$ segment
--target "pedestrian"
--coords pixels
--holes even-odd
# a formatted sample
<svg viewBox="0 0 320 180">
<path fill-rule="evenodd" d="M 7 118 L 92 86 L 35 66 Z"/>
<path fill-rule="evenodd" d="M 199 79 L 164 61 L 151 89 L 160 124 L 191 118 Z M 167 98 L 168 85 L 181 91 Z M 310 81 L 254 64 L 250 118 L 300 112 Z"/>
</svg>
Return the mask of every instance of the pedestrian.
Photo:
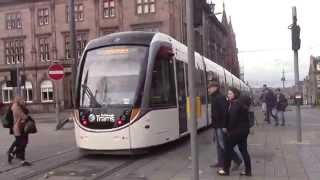
<svg viewBox="0 0 320 180">
<path fill-rule="evenodd" d="M 14 122 L 13 127 L 13 133 L 15 137 L 15 140 L 10 148 L 8 152 L 8 161 L 11 157 L 11 161 L 9 162 L 10 164 L 15 155 L 17 157 L 16 158 L 20 160 L 22 166 L 30 166 L 31 164 L 25 160 L 25 152 L 28 142 L 28 134 L 24 132 L 24 127 L 28 116 L 28 111 L 25 105 L 25 102 L 23 98 L 24 97 L 16 96 L 11 107 Z"/>
<path fill-rule="evenodd" d="M 14 152 L 16 148 L 16 140 L 14 137 L 14 140 L 10 146 L 8 152 L 7 150 L 8 159 L 8 163 L 11 164 L 13 158 L 15 157 Z M 13 125 L 9 127 L 9 133 L 10 135 L 14 135 L 13 128 L 14 119 L 13 114 L 11 108 L 12 108 L 12 104 L 11 103 L 8 107 L 6 114 L 6 117 L 11 119 L 12 124 Z"/>
<path fill-rule="evenodd" d="M 223 132 L 223 128 L 225 128 L 226 122 L 227 104 L 227 100 L 225 96 L 220 93 L 219 84 L 219 83 L 215 81 L 211 81 L 208 86 L 208 90 L 210 95 L 211 101 L 211 112 L 212 124 L 215 133 L 214 136 L 216 140 L 217 156 L 217 163 L 213 165 L 211 165 L 211 167 L 222 168 L 224 165 L 225 142 L 225 138 L 226 134 Z M 239 168 L 242 162 L 242 160 L 237 153 L 233 150 L 231 152 L 231 157 L 233 161 L 234 159 L 235 164 L 233 168 L 234 170 Z"/>
<path fill-rule="evenodd" d="M 252 175 L 251 168 L 251 163 L 250 156 L 247 149 L 247 139 L 249 134 L 250 124 L 249 126 L 248 110 L 239 99 L 240 95 L 240 91 L 235 88 L 230 88 L 228 91 L 228 109 L 226 125 L 226 129 L 223 130 L 227 133 L 226 140 L 225 161 L 224 168 L 218 171 L 218 175 L 225 176 L 229 175 L 230 168 L 231 162 L 231 153 L 235 146 L 238 146 L 239 149 L 244 161 L 245 167 L 245 171 L 241 172 L 240 175 L 250 176 Z"/>
<path fill-rule="evenodd" d="M 275 110 L 276 101 L 276 97 L 272 90 L 267 87 L 267 85 L 264 85 L 263 94 L 263 99 L 266 105 L 265 120 L 266 121 L 270 124 L 271 123 L 270 120 L 270 116 L 272 116 L 275 121 L 276 122 L 277 122 L 277 118 L 275 114 L 273 112 L 274 108 Z"/>
<path fill-rule="evenodd" d="M 278 127 L 279 123 L 279 119 L 283 120 L 282 121 L 281 126 L 284 126 L 285 124 L 285 118 L 284 114 L 285 110 L 286 109 L 288 105 L 288 101 L 285 96 L 286 95 L 282 94 L 280 88 L 276 89 L 276 108 L 277 112 L 276 114 L 277 118 L 277 122 L 276 124 Z"/>
</svg>

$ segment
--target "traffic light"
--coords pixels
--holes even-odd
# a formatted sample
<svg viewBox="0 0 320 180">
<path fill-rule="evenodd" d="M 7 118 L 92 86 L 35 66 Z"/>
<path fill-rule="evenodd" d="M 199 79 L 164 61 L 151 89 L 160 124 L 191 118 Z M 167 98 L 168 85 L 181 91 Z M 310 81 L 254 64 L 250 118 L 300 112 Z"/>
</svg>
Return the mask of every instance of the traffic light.
<svg viewBox="0 0 320 180">
<path fill-rule="evenodd" d="M 300 27 L 297 25 L 293 25 L 291 30 L 292 32 L 292 49 L 295 50 L 299 50 L 300 48 L 301 43 L 300 36 Z"/>
</svg>

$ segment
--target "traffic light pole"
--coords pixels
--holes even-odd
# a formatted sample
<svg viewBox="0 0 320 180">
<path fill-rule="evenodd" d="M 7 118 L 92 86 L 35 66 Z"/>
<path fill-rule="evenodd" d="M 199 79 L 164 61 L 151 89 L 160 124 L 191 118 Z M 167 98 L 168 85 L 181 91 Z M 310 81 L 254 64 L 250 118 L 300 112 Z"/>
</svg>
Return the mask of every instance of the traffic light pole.
<svg viewBox="0 0 320 180">
<path fill-rule="evenodd" d="M 197 133 L 197 124 L 195 110 L 196 112 L 195 91 L 195 81 L 194 77 L 195 71 L 195 64 L 194 43 L 194 0 L 187 0 L 186 6 L 187 20 L 187 27 L 188 61 L 189 63 L 188 68 L 189 94 L 190 102 L 190 112 L 188 121 L 189 123 L 189 128 L 191 143 L 191 147 L 192 167 L 192 171 L 193 173 L 192 180 L 199 180 L 199 169 L 198 154 Z"/>
<path fill-rule="evenodd" d="M 70 37 L 70 41 L 71 59 L 73 60 L 72 67 L 72 100 L 73 108 L 75 108 L 75 89 L 77 69 L 77 60 L 76 41 L 75 19 L 74 0 L 69 0 L 69 13 Z"/>
<path fill-rule="evenodd" d="M 16 73 L 17 80 L 16 85 L 17 85 L 16 90 L 16 96 L 21 96 L 21 92 L 20 79 L 20 71 L 19 64 L 17 64 L 16 67 L 16 71 L 17 75 Z"/>
<path fill-rule="evenodd" d="M 294 52 L 294 62 L 295 82 L 295 86 L 297 94 L 295 98 L 296 102 L 296 108 L 297 128 L 297 140 L 298 142 L 302 142 L 302 137 L 301 118 L 301 110 L 300 106 L 302 99 L 302 93 L 299 81 L 299 68 L 298 55 L 298 51 L 300 48 L 300 28 L 297 24 L 297 14 L 296 7 L 293 7 L 292 10 L 293 23 L 291 27 L 292 35 L 292 48 Z"/>
<path fill-rule="evenodd" d="M 298 142 L 302 142 L 302 135 L 301 118 L 301 113 L 300 102 L 296 103 L 296 110 L 297 126 L 297 140 Z M 301 90 L 299 82 L 299 75 L 298 58 L 298 50 L 295 50 L 294 53 L 294 64 L 295 78 L 295 82 L 296 88 L 298 92 L 299 95 L 301 95 Z"/>
</svg>

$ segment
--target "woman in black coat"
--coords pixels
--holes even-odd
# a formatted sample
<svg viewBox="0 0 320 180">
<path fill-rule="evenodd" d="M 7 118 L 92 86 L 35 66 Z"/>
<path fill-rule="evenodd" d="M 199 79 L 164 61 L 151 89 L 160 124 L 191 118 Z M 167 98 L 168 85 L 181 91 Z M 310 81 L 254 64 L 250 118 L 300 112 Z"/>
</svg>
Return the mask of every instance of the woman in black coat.
<svg viewBox="0 0 320 180">
<path fill-rule="evenodd" d="M 229 103 L 227 117 L 226 127 L 225 131 L 227 132 L 226 144 L 225 163 L 223 169 L 218 171 L 218 175 L 229 175 L 230 168 L 231 162 L 231 153 L 234 147 L 237 145 L 240 151 L 244 161 L 245 167 L 245 171 L 239 175 L 252 176 L 251 169 L 251 163 L 250 156 L 247 149 L 247 139 L 249 134 L 250 124 L 249 126 L 248 106 L 244 102 L 240 100 L 240 91 L 235 88 L 230 88 L 228 92 L 228 101 Z"/>
</svg>

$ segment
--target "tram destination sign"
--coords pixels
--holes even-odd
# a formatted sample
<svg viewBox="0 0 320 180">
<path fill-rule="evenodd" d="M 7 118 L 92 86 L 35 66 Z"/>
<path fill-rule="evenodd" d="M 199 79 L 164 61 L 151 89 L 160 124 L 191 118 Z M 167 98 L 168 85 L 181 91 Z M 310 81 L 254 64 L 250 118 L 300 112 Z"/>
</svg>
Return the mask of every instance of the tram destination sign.
<svg viewBox="0 0 320 180">
<path fill-rule="evenodd" d="M 64 67 L 62 65 L 58 64 L 53 64 L 55 65 L 51 65 L 48 69 L 48 75 L 50 79 L 55 80 L 60 80 L 64 78 Z"/>
</svg>

